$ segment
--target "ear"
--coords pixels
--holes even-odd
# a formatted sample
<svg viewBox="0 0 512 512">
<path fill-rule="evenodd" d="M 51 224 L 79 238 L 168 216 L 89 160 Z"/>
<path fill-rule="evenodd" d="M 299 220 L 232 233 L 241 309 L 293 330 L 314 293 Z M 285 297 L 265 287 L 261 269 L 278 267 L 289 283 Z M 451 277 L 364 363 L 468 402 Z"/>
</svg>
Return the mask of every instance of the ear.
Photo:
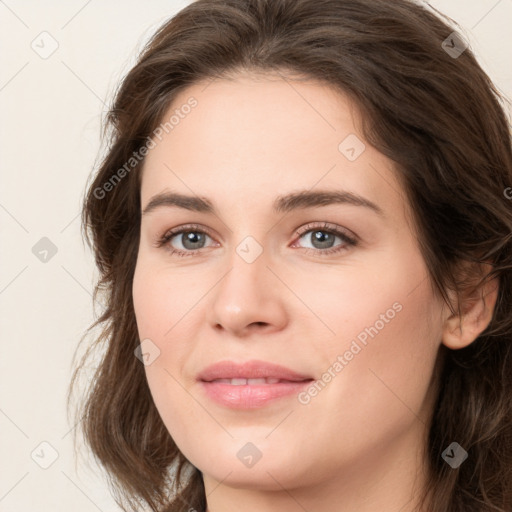
<svg viewBox="0 0 512 512">
<path fill-rule="evenodd" d="M 486 278 L 484 282 L 477 287 L 473 287 L 461 293 L 460 302 L 460 306 L 461 314 L 449 314 L 444 323 L 442 341 L 444 345 L 451 349 L 455 350 L 463 348 L 471 344 L 488 326 L 492 319 L 493 314 L 498 295 L 499 283 L 497 278 L 490 279 Z M 486 265 L 486 270 L 490 271 L 490 265 Z"/>
</svg>

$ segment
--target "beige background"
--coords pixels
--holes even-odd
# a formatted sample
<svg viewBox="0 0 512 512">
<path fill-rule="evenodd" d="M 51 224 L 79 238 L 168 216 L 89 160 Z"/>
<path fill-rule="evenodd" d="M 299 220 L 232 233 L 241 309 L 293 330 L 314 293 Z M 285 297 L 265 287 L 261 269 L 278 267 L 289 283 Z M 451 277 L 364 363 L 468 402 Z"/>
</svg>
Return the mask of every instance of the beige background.
<svg viewBox="0 0 512 512">
<path fill-rule="evenodd" d="M 105 512 L 118 510 L 97 467 L 80 462 L 76 471 L 71 432 L 73 424 L 68 423 L 64 402 L 71 371 L 72 356 L 80 336 L 94 319 L 91 296 L 95 274 L 91 255 L 81 240 L 79 210 L 87 179 L 97 157 L 101 117 L 115 86 L 134 62 L 136 52 L 159 25 L 190 2 L 186 1 L 154 0 L 148 2 L 83 0 L 64 1 L 0 0 L 0 33 L 3 55 L 0 71 L 1 147 L 0 227 L 2 231 L 0 289 L 2 355 L 0 359 L 0 458 L 0 512 L 43 511 Z M 460 23 L 481 63 L 503 93 L 512 98 L 512 0 L 437 0 L 430 3 Z M 43 236 L 49 239 L 55 252 L 44 253 Z M 57 45 L 58 49 L 49 56 L 43 55 Z M 46 470 L 40 467 L 53 462 Z"/>
</svg>

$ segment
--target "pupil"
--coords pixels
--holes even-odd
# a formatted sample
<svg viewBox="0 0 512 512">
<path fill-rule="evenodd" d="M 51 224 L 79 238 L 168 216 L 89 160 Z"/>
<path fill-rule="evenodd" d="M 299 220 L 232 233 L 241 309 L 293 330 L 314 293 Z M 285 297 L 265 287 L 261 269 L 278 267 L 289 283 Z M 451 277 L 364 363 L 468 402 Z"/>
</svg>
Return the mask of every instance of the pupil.
<svg viewBox="0 0 512 512">
<path fill-rule="evenodd" d="M 323 249 L 331 247 L 331 245 L 333 241 L 334 235 L 330 233 L 326 233 L 322 231 L 317 231 L 312 234 L 314 235 L 313 242 L 314 240 L 313 246 L 317 242 L 321 243 L 319 248 Z"/>
<path fill-rule="evenodd" d="M 184 239 L 182 239 L 182 242 L 185 248 L 194 249 L 198 249 L 195 245 L 201 242 L 204 242 L 204 235 L 201 233 L 193 232 L 189 232 L 185 234 L 184 235 Z M 191 247 L 186 244 L 191 244 L 192 246 Z"/>
</svg>

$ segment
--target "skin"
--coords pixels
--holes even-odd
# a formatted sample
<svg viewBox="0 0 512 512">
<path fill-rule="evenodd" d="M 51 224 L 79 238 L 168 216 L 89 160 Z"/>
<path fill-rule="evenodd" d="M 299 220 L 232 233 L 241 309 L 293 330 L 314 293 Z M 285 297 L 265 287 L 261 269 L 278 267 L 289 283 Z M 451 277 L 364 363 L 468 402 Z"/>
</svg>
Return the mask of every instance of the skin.
<svg viewBox="0 0 512 512">
<path fill-rule="evenodd" d="M 432 288 L 413 227 L 410 207 L 391 161 L 368 144 L 357 160 L 349 161 L 337 146 L 351 133 L 363 141 L 357 109 L 347 97 L 317 82 L 242 74 L 233 78 L 193 84 L 175 99 L 166 119 L 193 95 L 199 104 L 149 151 L 144 166 L 141 190 L 142 210 L 157 193 L 171 191 L 208 198 L 215 205 L 217 216 L 164 205 L 142 216 L 140 244 L 133 286 L 133 297 L 140 340 L 150 339 L 161 353 L 145 369 L 152 396 L 168 431 L 187 459 L 203 473 L 209 512 L 301 511 L 410 512 L 425 481 L 426 428 L 434 396 L 433 373 L 440 343 L 458 349 L 474 340 L 489 322 L 496 293 L 487 292 L 487 302 L 475 300 L 463 319 L 455 318 Z M 231 410 L 207 399 L 196 379 L 198 372 L 215 362 L 227 359 L 238 362 L 256 359 L 277 363 L 320 380 L 329 367 L 335 376 L 305 405 L 294 394 L 255 410 Z M 275 196 L 301 190 L 341 190 L 355 192 L 380 206 L 382 216 L 363 206 L 335 204 L 282 213 L 271 211 Z M 338 373 L 331 367 L 364 329 L 374 325 L 395 303 L 402 307 Z M 360 242 L 350 247 L 337 237 L 329 247 L 343 247 L 340 252 L 321 256 L 323 248 L 312 240 L 312 232 L 323 229 L 324 222 L 349 230 Z M 210 230 L 201 249 L 187 249 L 180 233 L 160 248 L 155 244 L 168 230 L 191 223 Z M 264 251 L 250 264 L 235 251 L 248 235 L 254 238 Z M 261 451 L 261 459 L 249 469 L 238 459 L 237 452 L 250 441 Z M 170 247 L 196 254 L 182 258 L 169 252 Z M 295 230 L 313 223 L 312 230 L 298 237 Z"/>
</svg>

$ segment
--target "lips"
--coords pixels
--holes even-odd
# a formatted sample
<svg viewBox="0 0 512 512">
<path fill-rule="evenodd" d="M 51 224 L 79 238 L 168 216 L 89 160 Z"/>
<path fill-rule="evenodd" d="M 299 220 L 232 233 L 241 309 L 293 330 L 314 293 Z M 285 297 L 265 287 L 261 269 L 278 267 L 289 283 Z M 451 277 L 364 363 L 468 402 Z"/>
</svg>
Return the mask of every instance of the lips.
<svg viewBox="0 0 512 512">
<path fill-rule="evenodd" d="M 206 368 L 198 375 L 197 379 L 206 397 L 221 406 L 233 409 L 250 409 L 261 408 L 280 399 L 300 392 L 314 380 L 311 376 L 294 371 L 288 368 L 263 361 L 250 361 L 243 363 L 235 363 L 231 361 L 222 361 Z"/>
<path fill-rule="evenodd" d="M 227 379 L 216 379 L 210 382 L 224 383 L 234 385 L 254 385 L 275 384 L 281 382 L 290 382 L 290 381 L 273 378 L 248 378 L 250 379 L 242 378 L 234 378 L 230 379 L 226 378 Z"/>
<path fill-rule="evenodd" d="M 266 379 L 268 384 L 276 384 L 272 380 L 294 382 L 298 382 L 308 380 L 313 380 L 312 376 L 299 373 L 286 367 L 263 361 L 254 360 L 241 363 L 237 363 L 230 361 L 222 361 L 207 367 L 197 376 L 198 380 L 208 382 L 219 380 L 231 380 L 233 385 L 243 385 L 244 383 L 238 381 L 243 380 Z M 250 385 L 256 383 L 247 383 Z"/>
</svg>

